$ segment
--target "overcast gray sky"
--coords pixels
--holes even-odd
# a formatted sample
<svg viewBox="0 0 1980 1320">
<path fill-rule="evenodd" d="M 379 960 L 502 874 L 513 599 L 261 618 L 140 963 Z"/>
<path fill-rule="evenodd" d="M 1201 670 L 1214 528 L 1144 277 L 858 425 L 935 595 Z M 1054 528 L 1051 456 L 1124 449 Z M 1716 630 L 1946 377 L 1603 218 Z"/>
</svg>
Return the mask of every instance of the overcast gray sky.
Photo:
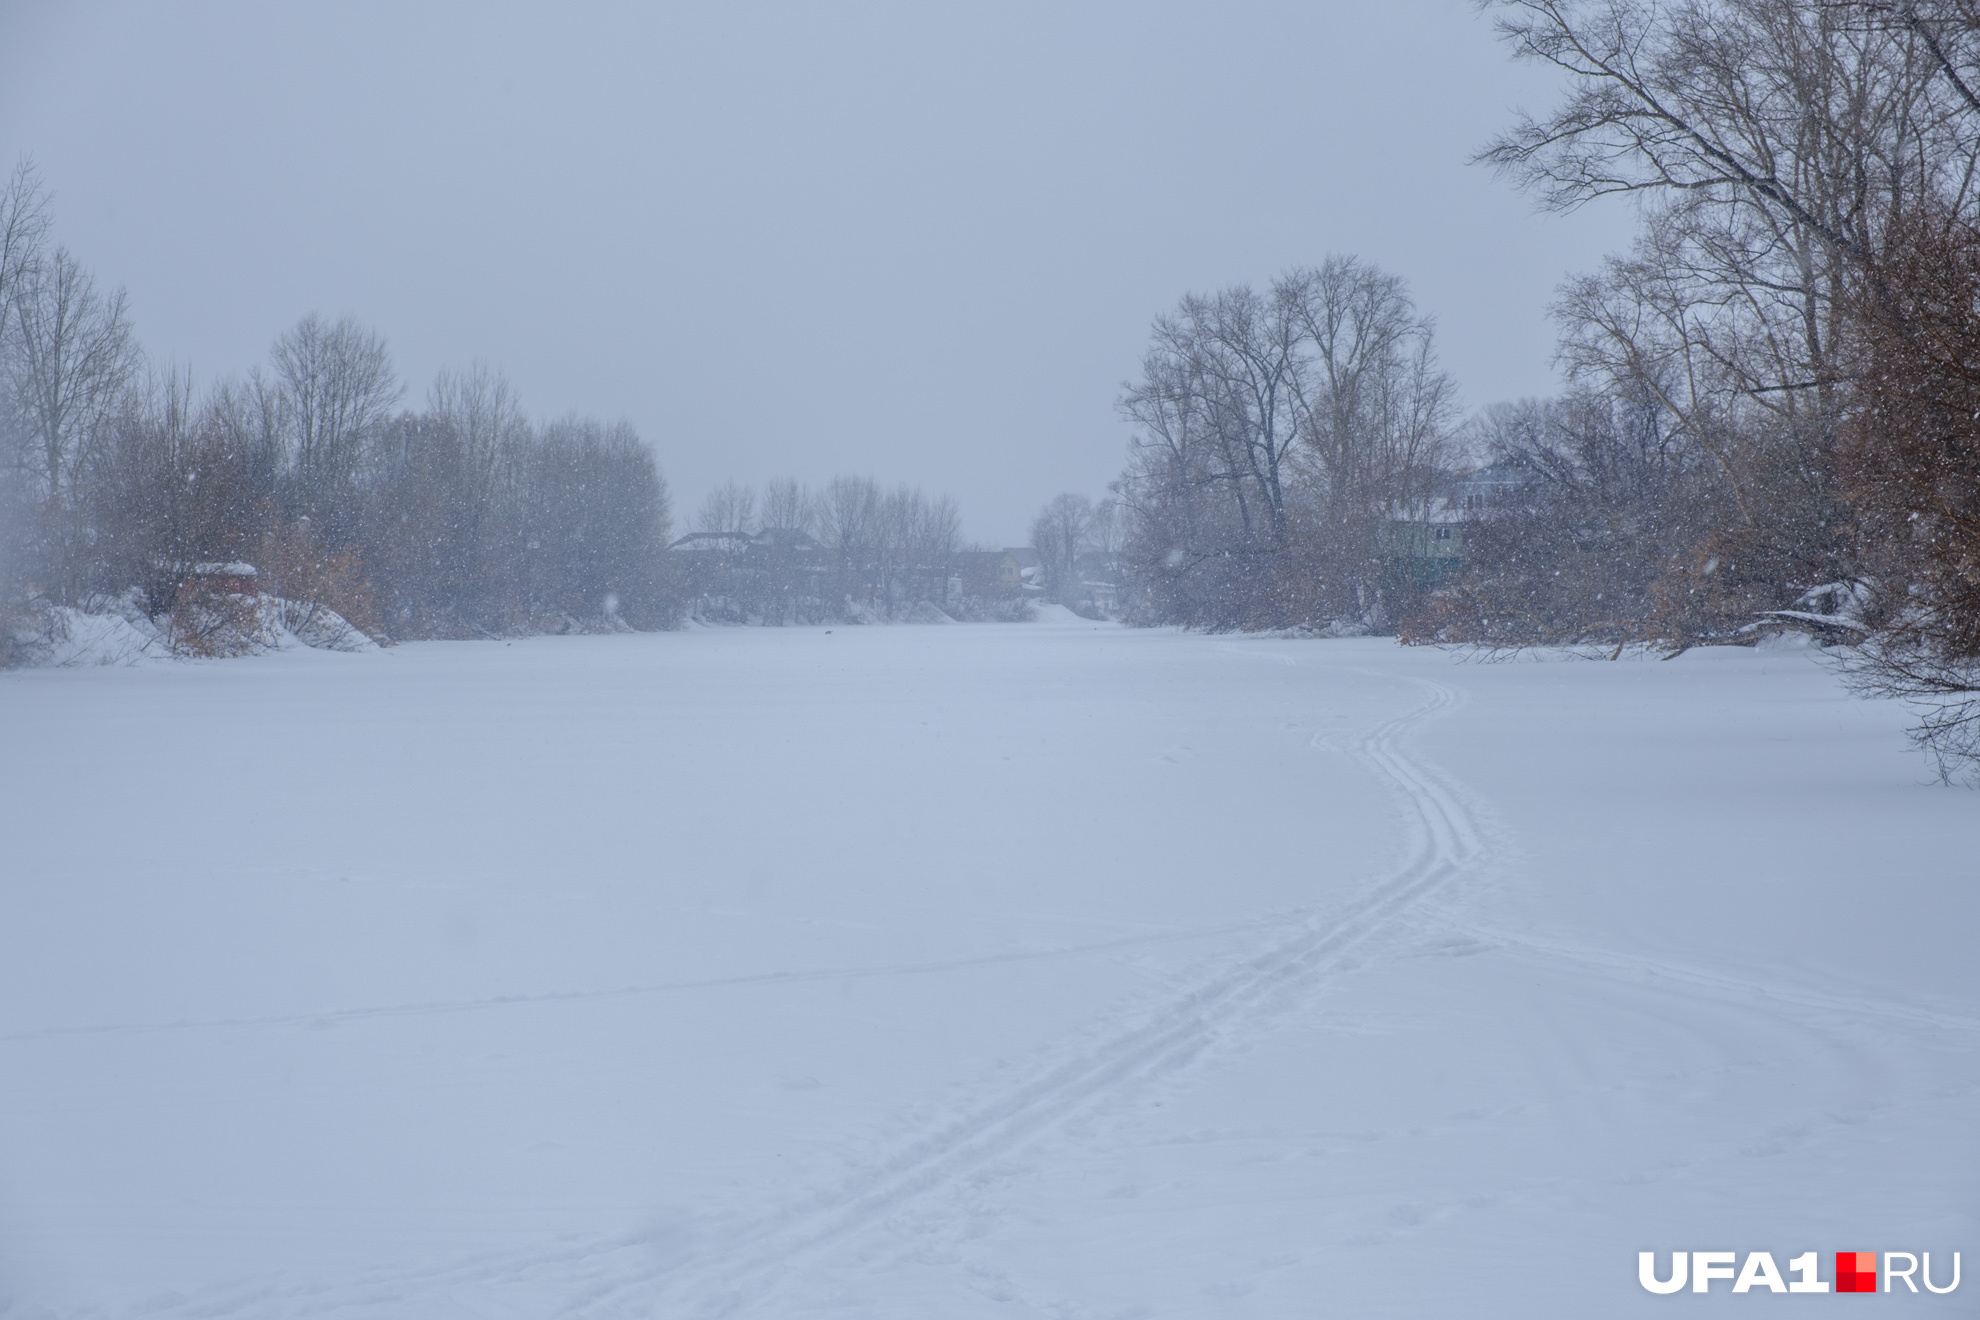
<svg viewBox="0 0 1980 1320">
<path fill-rule="evenodd" d="M 211 379 L 261 361 L 273 336 L 307 310 L 356 314 L 386 333 L 415 401 L 437 368 L 482 357 L 506 369 L 532 412 L 629 417 L 658 452 L 682 517 L 713 482 L 852 470 L 955 494 L 972 538 L 1015 543 L 1038 504 L 1064 488 L 1098 495 L 1120 467 L 1126 432 L 1112 406 L 1144 343 L 1149 320 L 1183 295 L 1352 251 L 1405 276 L 1440 324 L 1443 355 L 1473 406 L 1553 388 L 1547 304 L 1559 279 L 1627 241 L 1626 208 L 1547 218 L 1467 159 L 1519 104 L 1546 104 L 1550 82 L 1510 63 L 1466 0 L 1309 0 L 1305 3 L 685 4 L 500 7 L 485 3 L 26 5 L 0 0 L 0 161 L 31 153 L 56 197 L 60 236 L 106 283 L 126 285 L 148 349 Z"/>
</svg>

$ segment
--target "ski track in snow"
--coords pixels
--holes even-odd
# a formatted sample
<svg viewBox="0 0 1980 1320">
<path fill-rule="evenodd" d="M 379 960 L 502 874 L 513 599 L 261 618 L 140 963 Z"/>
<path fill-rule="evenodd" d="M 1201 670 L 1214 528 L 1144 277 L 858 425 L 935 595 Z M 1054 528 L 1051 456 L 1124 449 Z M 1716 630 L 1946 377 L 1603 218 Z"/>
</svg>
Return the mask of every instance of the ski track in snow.
<svg viewBox="0 0 1980 1320">
<path fill-rule="evenodd" d="M 1407 848 L 1398 868 L 1345 904 L 1297 910 L 1219 927 L 949 962 L 734 977 L 705 981 L 245 1019 L 42 1029 L 0 1036 L 0 1041 L 69 1034 L 295 1024 L 836 978 L 913 975 L 1267 930 L 1279 932 L 1264 948 L 1199 969 L 1188 988 L 1068 1049 L 1028 1078 L 926 1128 L 857 1172 L 760 1216 L 704 1229 L 687 1246 L 665 1253 L 643 1235 L 573 1238 L 531 1252 L 493 1252 L 326 1285 L 262 1284 L 224 1288 L 141 1312 L 186 1320 L 366 1313 L 382 1316 L 453 1314 L 467 1299 L 513 1288 L 552 1303 L 547 1313 L 583 1320 L 638 1316 L 699 1317 L 755 1314 L 826 1255 L 878 1230 L 902 1229 L 903 1211 L 929 1198 L 964 1188 L 1020 1151 L 1105 1102 L 1178 1075 L 1218 1046 L 1263 1026 L 1298 998 L 1359 965 L 1347 953 L 1403 919 L 1438 928 L 1457 923 L 1471 942 L 1666 1006 L 1674 993 L 1696 1005 L 1684 1028 L 1719 1043 L 1798 1040 L 1797 1055 L 1833 1083 L 1862 1072 L 1835 1066 L 1854 1046 L 1838 1029 L 1839 1017 L 1872 1017 L 1932 1030 L 1980 1031 L 1980 1019 L 1931 1007 L 1814 989 L 1752 969 L 1715 970 L 1465 922 L 1452 910 L 1462 885 L 1488 875 L 1494 849 L 1477 799 L 1405 750 L 1408 733 L 1462 703 L 1457 689 L 1412 677 L 1428 698 L 1355 741 L 1315 734 L 1310 745 L 1355 754 L 1391 786 L 1404 809 Z M 1297 666 L 1294 656 L 1226 643 L 1222 650 Z M 1396 675 L 1352 670 L 1391 682 Z"/>
<path fill-rule="evenodd" d="M 1774 1016 L 1788 1016 L 1782 1009 L 1804 1010 L 1831 1022 L 1838 1015 L 1882 1019 L 1926 1027 L 1969 1032 L 1980 1031 L 1980 1019 L 1961 1013 L 1869 995 L 1840 995 L 1793 983 L 1789 978 L 1752 974 L 1738 975 L 1552 937 L 1538 937 L 1490 927 L 1472 927 L 1469 933 L 1516 956 L 1570 964 L 1592 974 L 1656 988 L 1669 993 L 1696 993 L 1722 1002 L 1755 1001 L 1756 1008 L 1779 1004 Z"/>
<path fill-rule="evenodd" d="M 1467 800 L 1401 750 L 1408 730 L 1459 705 L 1460 693 L 1446 685 L 1418 679 L 1430 698 L 1363 737 L 1355 750 L 1401 791 L 1411 807 L 1408 853 L 1397 871 L 1336 912 L 1291 915 L 1286 935 L 1266 949 L 1218 969 L 1141 1021 L 1085 1048 L 1055 1067 L 923 1136 L 878 1165 L 740 1232 L 719 1252 L 669 1271 L 643 1270 L 605 1284 L 569 1307 L 571 1315 L 662 1314 L 709 1316 L 737 1313 L 833 1247 L 889 1220 L 915 1199 L 965 1181 L 1101 1100 L 1177 1073 L 1238 1031 L 1291 988 L 1309 986 L 1339 968 L 1344 954 L 1394 918 L 1484 859 L 1482 836 Z"/>
<path fill-rule="evenodd" d="M 1022 951 L 943 961 L 762 973 L 596 989 L 513 994 L 468 999 L 354 1007 L 273 1015 L 39 1027 L 0 1033 L 0 1043 L 90 1035 L 139 1035 L 179 1031 L 298 1026 L 316 1027 L 378 1018 L 445 1015 L 523 1006 L 631 998 L 710 989 L 930 975 L 1016 963 L 1048 961 L 1098 955 L 1126 949 L 1215 938 L 1271 926 L 1275 920 L 1266 918 L 1219 926 L 1130 937 L 1054 949 Z"/>
<path fill-rule="evenodd" d="M 249 1284 L 145 1309 L 144 1315 L 196 1318 L 317 1315 L 370 1310 L 393 1315 L 417 1299 L 423 1314 L 453 1290 L 539 1283 L 561 1295 L 560 1316 L 713 1316 L 745 1313 L 785 1279 L 844 1242 L 885 1224 L 912 1203 L 971 1178 L 1101 1101 L 1174 1075 L 1284 1002 L 1287 991 L 1309 989 L 1339 971 L 1348 951 L 1461 875 L 1481 868 L 1487 849 L 1470 798 L 1402 749 L 1408 731 L 1459 706 L 1461 693 L 1444 684 L 1413 677 L 1429 697 L 1344 748 L 1329 735 L 1314 735 L 1311 746 L 1351 751 L 1380 773 L 1406 805 L 1406 856 L 1395 871 L 1340 907 L 1300 910 L 1204 930 L 1139 937 L 1071 949 L 904 967 L 727 978 L 708 986 L 926 972 L 1275 928 L 1283 933 L 1264 949 L 1211 968 L 1180 994 L 961 1114 L 951 1116 L 857 1173 L 758 1218 L 705 1233 L 682 1259 L 666 1260 L 641 1236 L 568 1240 L 553 1248 L 523 1253 L 488 1253 L 422 1268 L 386 1271 L 343 1284 Z M 519 1002 L 550 1002 L 695 988 L 685 984 L 207 1022 L 40 1029 L 1 1039 L 80 1033 L 295 1024 L 406 1013 L 455 1012 Z M 1246 654 L 1296 666 L 1299 660 L 1281 653 L 1244 650 Z"/>
</svg>

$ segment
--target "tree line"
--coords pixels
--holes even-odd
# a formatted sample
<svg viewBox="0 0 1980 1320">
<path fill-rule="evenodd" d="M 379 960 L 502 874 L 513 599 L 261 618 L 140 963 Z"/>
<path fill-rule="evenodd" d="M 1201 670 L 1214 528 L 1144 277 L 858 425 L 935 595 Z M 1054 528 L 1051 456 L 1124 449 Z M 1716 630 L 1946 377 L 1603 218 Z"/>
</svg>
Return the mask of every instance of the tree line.
<svg viewBox="0 0 1980 1320">
<path fill-rule="evenodd" d="M 1436 352 L 1435 328 L 1400 277 L 1350 255 L 1182 300 L 1159 319 L 1119 406 L 1133 437 L 1112 501 L 1055 500 L 1034 523 L 1035 591 L 1075 605 L 1116 584 L 1129 618 L 1209 628 L 1300 628 L 1392 632 L 1409 641 L 1509 646 L 1739 643 L 1791 626 L 1840 643 L 1858 685 L 1922 703 L 1921 740 L 1953 765 L 1980 752 L 1980 0 L 1485 0 L 1510 53 L 1563 79 L 1559 104 L 1513 122 L 1478 158 L 1550 209 L 1627 196 L 1641 217 L 1632 247 L 1563 285 L 1554 304 L 1563 389 L 1465 416 Z M 0 647 L 16 655 L 67 608 L 121 607 L 166 622 L 196 650 L 215 617 L 196 568 L 241 559 L 261 567 L 268 592 L 392 638 L 669 624 L 691 599 L 711 616 L 783 622 L 951 606 L 971 560 L 950 501 L 857 478 L 718 490 L 700 509 L 695 532 L 729 548 L 700 559 L 671 554 L 666 483 L 631 428 L 580 418 L 531 421 L 498 371 L 444 371 L 412 409 L 383 339 L 355 321 L 304 317 L 245 376 L 202 386 L 141 352 L 126 303 L 52 240 L 47 196 L 24 165 L 0 193 Z"/>
<path fill-rule="evenodd" d="M 710 490 L 696 510 L 690 534 L 678 543 L 676 561 L 695 614 L 715 622 L 785 624 L 924 617 L 931 608 L 971 613 L 955 579 L 966 552 L 957 502 L 905 484 L 887 490 L 871 477 L 842 474 L 815 488 L 793 478 L 771 479 L 762 490 L 733 480 Z"/>
<path fill-rule="evenodd" d="M 1551 210 L 1632 197 L 1641 217 L 1632 248 L 1562 286 L 1554 307 L 1565 388 L 1558 397 L 1499 405 L 1462 420 L 1434 354 L 1433 331 L 1398 280 L 1350 257 L 1184 302 L 1156 322 L 1140 374 L 1120 400 L 1135 437 L 1121 481 L 1132 607 L 1141 618 L 1211 627 L 1347 626 L 1399 632 L 1405 640 L 1505 645 L 1737 643 L 1792 626 L 1840 643 L 1856 684 L 1921 703 L 1920 739 L 1949 766 L 1980 757 L 1980 59 L 1980 0 L 1486 0 L 1511 54 L 1565 78 L 1560 104 L 1517 121 L 1478 157 Z"/>
<path fill-rule="evenodd" d="M 249 645 L 264 619 L 241 602 L 237 575 L 216 594 L 209 569 L 239 561 L 259 569 L 258 586 L 297 625 L 322 612 L 380 639 L 490 635 L 549 629 L 668 626 L 679 614 L 678 594 L 667 572 L 668 490 L 651 453 L 629 425 L 575 416 L 533 422 L 500 372 L 481 365 L 439 373 L 420 407 L 401 407 L 405 390 L 383 337 L 354 320 L 307 315 L 275 339 L 265 365 L 202 387 L 187 373 L 149 361 L 139 345 L 124 293 L 104 290 L 69 249 L 52 242 L 49 200 L 31 164 L 20 165 L 0 192 L 0 661 L 27 658 L 71 610 L 119 611 L 154 622 L 177 649 L 213 653 Z"/>
</svg>

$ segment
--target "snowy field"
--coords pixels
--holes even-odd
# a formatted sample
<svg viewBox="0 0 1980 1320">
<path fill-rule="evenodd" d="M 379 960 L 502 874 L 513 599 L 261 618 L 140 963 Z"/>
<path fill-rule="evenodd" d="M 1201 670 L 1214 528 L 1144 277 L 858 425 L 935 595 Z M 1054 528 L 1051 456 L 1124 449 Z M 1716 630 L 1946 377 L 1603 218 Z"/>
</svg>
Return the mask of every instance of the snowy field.
<svg viewBox="0 0 1980 1320">
<path fill-rule="evenodd" d="M 1937 786 L 1902 740 L 1903 712 L 1850 699 L 1802 652 L 1711 651 L 1660 661 L 1479 663 L 1380 641 L 1238 640 L 1075 623 L 750 631 L 409 645 L 370 656 L 297 651 L 237 662 L 0 674 L 0 1316 L 120 1318 L 977 1317 L 1604 1316 L 1803 1305 L 1803 1298 L 1650 1296 L 1635 1281 L 1639 1249 L 1775 1252 L 1918 1250 L 1980 1269 L 1979 793 Z M 1977 1279 L 1950 1296 L 1886 1298 L 1899 1309 L 1971 1314 Z"/>
</svg>

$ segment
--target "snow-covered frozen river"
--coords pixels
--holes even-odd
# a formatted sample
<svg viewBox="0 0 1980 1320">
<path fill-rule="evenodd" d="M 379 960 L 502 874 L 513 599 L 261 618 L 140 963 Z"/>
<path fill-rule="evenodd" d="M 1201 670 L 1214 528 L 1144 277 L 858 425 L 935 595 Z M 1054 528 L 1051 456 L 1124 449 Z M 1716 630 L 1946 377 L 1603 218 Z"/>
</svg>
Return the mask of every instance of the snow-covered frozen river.
<svg viewBox="0 0 1980 1320">
<path fill-rule="evenodd" d="M 1673 1310 L 1636 1283 L 1638 1250 L 1980 1251 L 1979 793 L 1937 786 L 1902 740 L 1903 712 L 1852 700 L 1804 653 L 1714 650 L 1660 661 L 1479 663 L 1386 642 L 1226 639 L 1069 621 L 1031 625 L 753 630 L 406 646 L 366 657 L 294 652 L 233 663 L 0 674 L 0 1315 L 27 1317 L 984 1317 L 1589 1316 Z M 1906 1305 L 1956 1312 L 1977 1283 Z"/>
</svg>

